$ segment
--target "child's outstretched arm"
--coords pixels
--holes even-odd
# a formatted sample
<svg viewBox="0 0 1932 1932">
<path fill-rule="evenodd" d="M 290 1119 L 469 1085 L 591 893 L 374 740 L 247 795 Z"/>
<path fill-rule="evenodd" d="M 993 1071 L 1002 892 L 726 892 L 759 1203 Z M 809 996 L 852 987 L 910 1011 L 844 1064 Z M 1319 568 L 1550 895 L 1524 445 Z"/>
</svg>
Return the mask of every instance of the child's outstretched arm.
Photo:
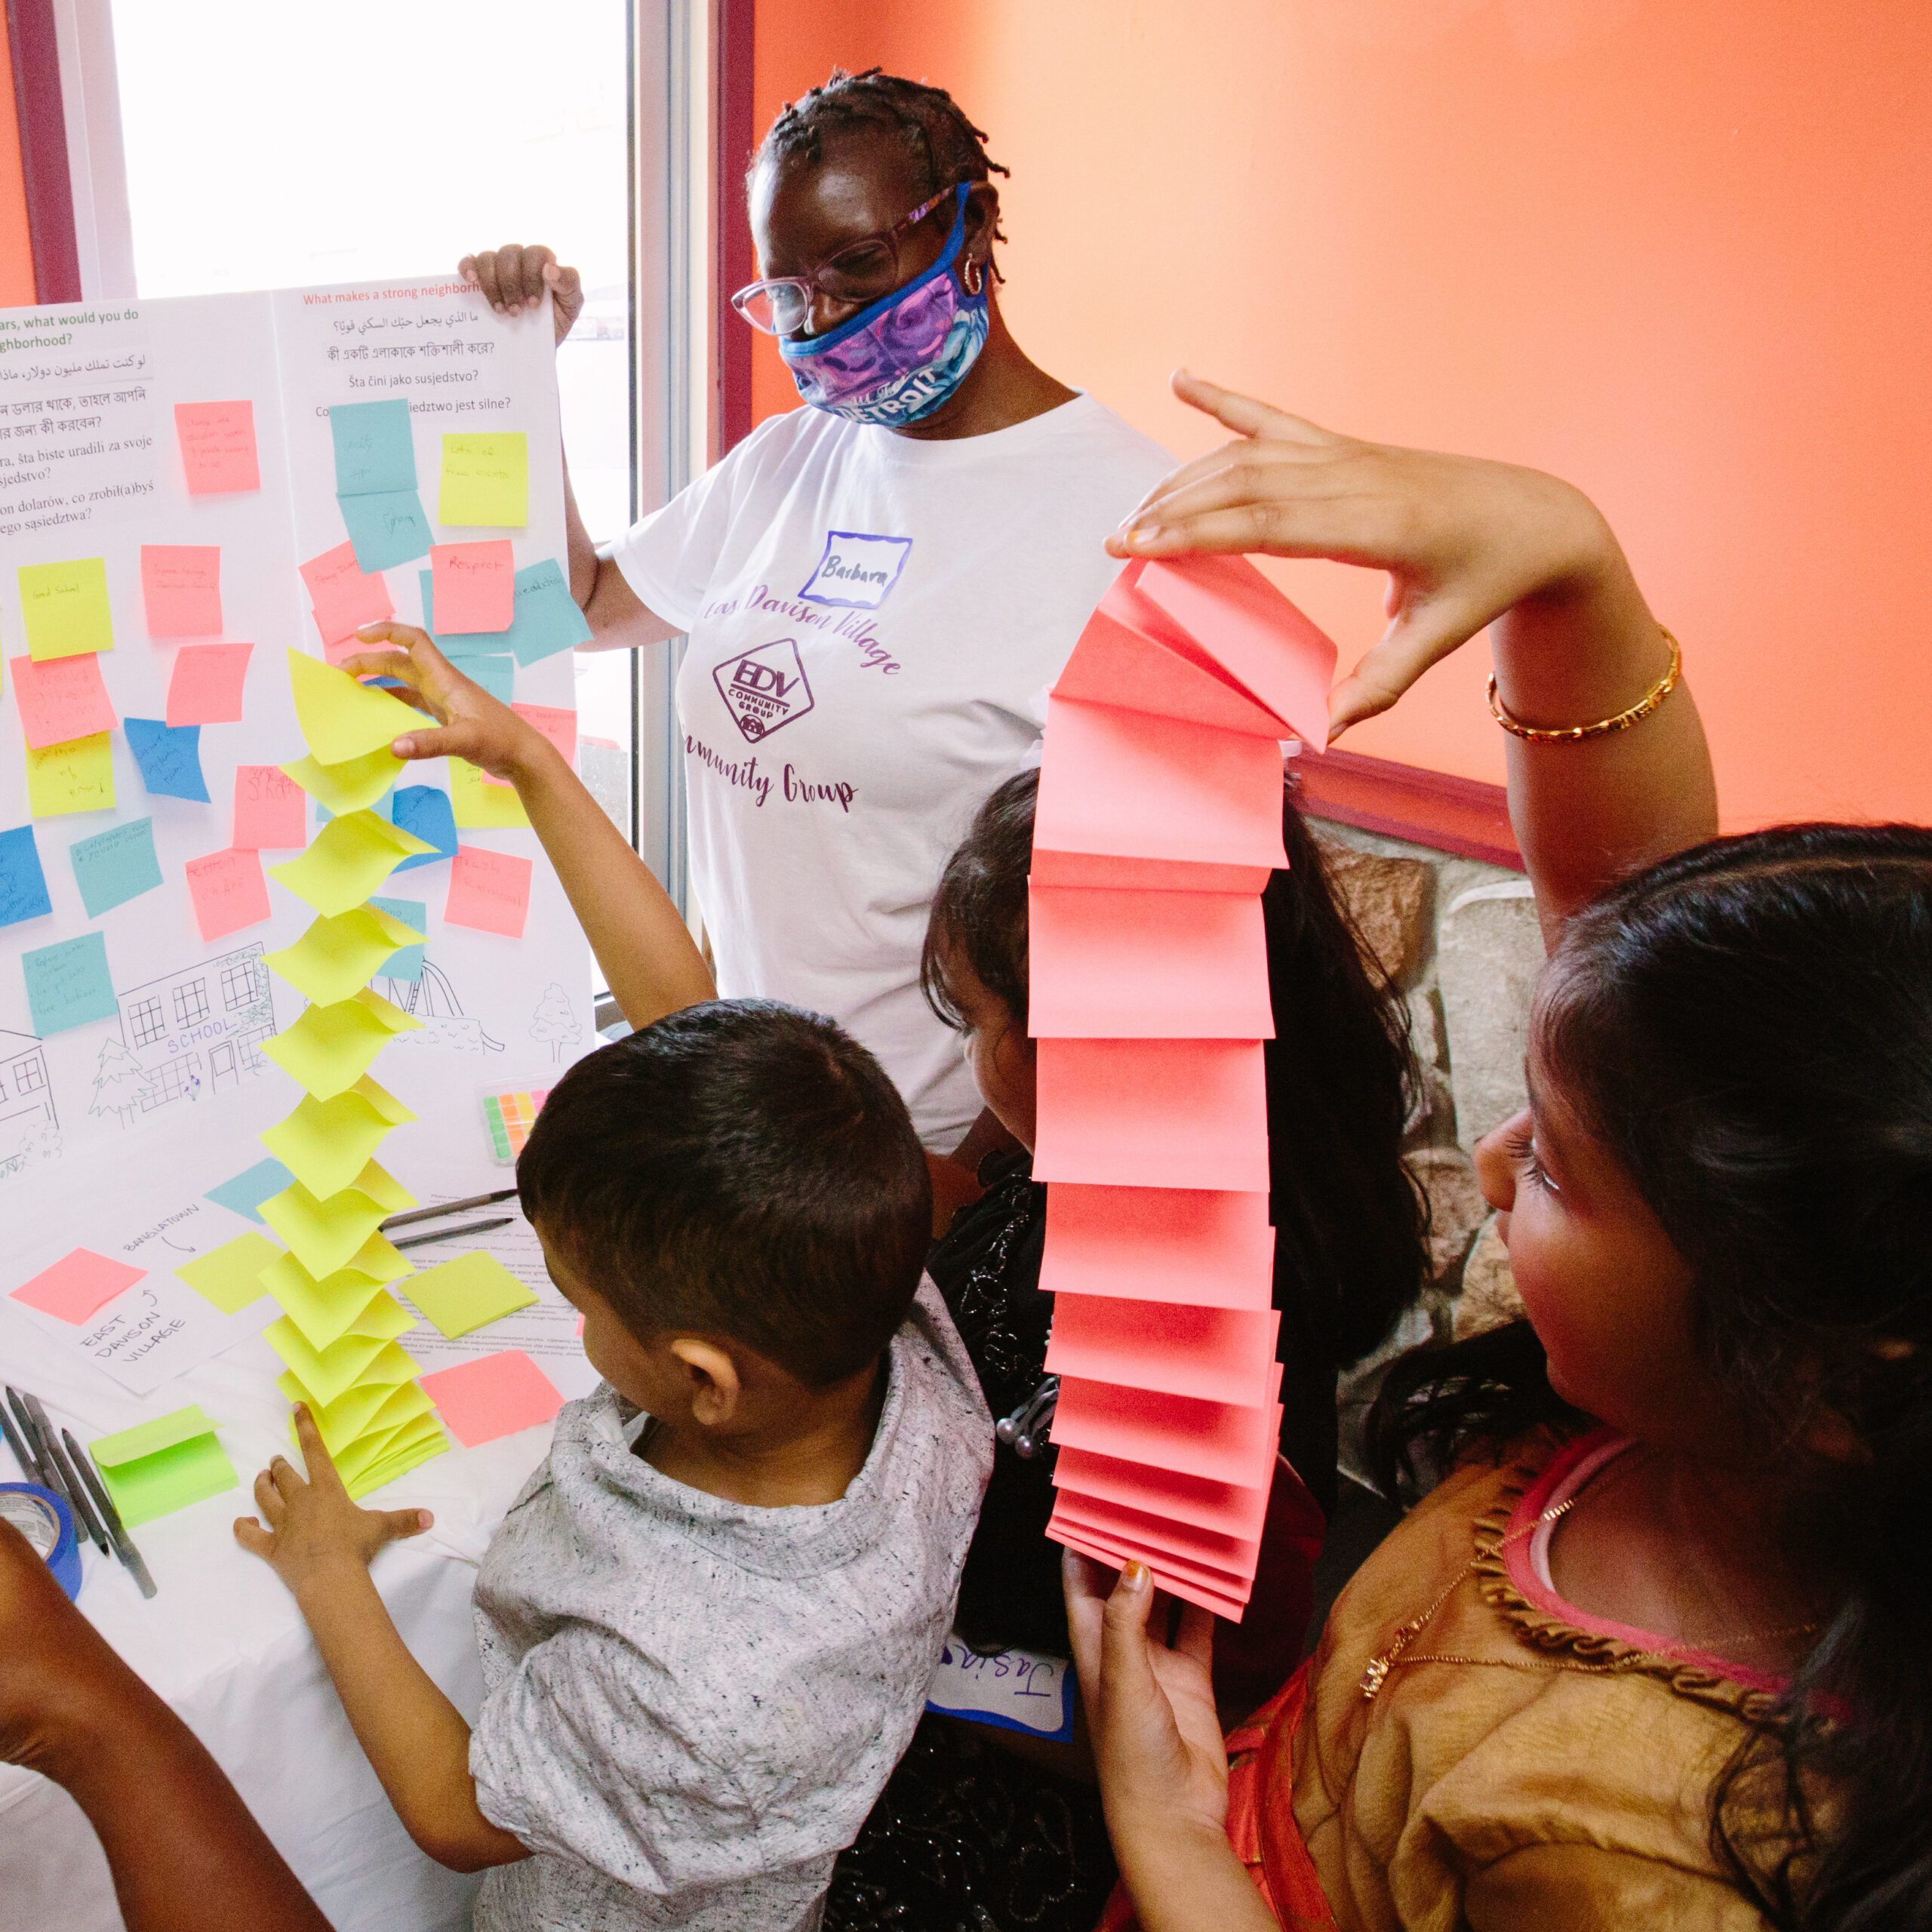
<svg viewBox="0 0 1932 1932">
<path fill-rule="evenodd" d="M 1424 671 L 1491 626 L 1499 700 L 1519 724 L 1556 730 L 1620 714 L 1650 691 L 1668 670 L 1671 651 L 1607 524 L 1580 491 L 1546 474 L 1506 464 L 1355 441 L 1182 373 L 1174 379 L 1176 394 L 1237 432 L 1241 439 L 1180 469 L 1153 490 L 1107 546 L 1126 558 L 1215 551 L 1327 558 L 1389 573 L 1387 632 L 1331 694 L 1331 737 L 1393 705 Z M 1629 728 L 1584 740 L 1547 744 L 1511 736 L 1508 741 L 1511 817 L 1537 894 L 1546 936 L 1616 875 L 1715 835 L 1717 801 L 1708 752 L 1688 685 L 1681 681 L 1655 711 Z"/>
<path fill-rule="evenodd" d="M 514 785 L 627 1021 L 639 1029 L 670 1013 L 715 996 L 712 980 L 681 916 L 649 869 L 549 741 L 510 709 L 460 672 L 421 630 L 398 623 L 365 626 L 357 635 L 371 649 L 343 660 L 342 668 L 358 676 L 381 675 L 397 678 L 438 724 L 396 739 L 395 755 L 413 759 L 460 756 Z"/>
<path fill-rule="evenodd" d="M 306 1481 L 281 1456 L 255 1478 L 254 1496 L 267 1527 L 252 1517 L 237 1519 L 234 1534 L 244 1548 L 266 1560 L 294 1594 L 358 1739 L 405 1827 L 425 1854 L 454 1870 L 473 1871 L 516 1861 L 529 1855 L 519 1839 L 491 1823 L 479 1810 L 469 1767 L 469 1726 L 405 1647 L 368 1574 L 368 1562 L 385 1544 L 429 1527 L 426 1511 L 366 1512 L 350 1500 L 306 1405 L 297 1405 L 294 1420 L 309 1476 Z"/>
</svg>

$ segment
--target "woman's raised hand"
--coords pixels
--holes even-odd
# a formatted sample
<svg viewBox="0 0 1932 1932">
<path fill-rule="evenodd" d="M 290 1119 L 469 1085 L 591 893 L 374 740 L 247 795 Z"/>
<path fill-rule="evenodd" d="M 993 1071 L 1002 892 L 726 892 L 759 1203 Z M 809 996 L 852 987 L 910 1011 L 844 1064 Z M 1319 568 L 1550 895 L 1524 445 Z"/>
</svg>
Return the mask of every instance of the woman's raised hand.
<svg viewBox="0 0 1932 1932">
<path fill-rule="evenodd" d="M 1373 444 L 1343 436 L 1181 371 L 1172 380 L 1175 394 L 1236 432 L 1237 440 L 1179 469 L 1153 489 L 1107 543 L 1116 556 L 1153 558 L 1195 552 L 1252 552 L 1327 558 L 1389 573 L 1386 633 L 1331 694 L 1331 741 L 1352 724 L 1389 708 L 1425 671 L 1505 611 L 1531 598 L 1568 599 L 1626 571 L 1614 537 L 1594 506 L 1574 488 L 1541 472 L 1495 462 Z"/>
<path fill-rule="evenodd" d="M 455 668 L 422 629 L 389 620 L 362 626 L 355 635 L 369 648 L 340 660 L 340 668 L 358 678 L 379 676 L 394 678 L 405 688 L 399 695 L 435 718 L 438 727 L 399 736 L 391 746 L 395 756 L 415 760 L 448 755 L 461 758 L 497 777 L 514 784 L 549 747 L 549 742 L 534 726 Z"/>
<path fill-rule="evenodd" d="M 496 249 L 463 257 L 458 264 L 458 274 L 466 281 L 481 288 L 497 313 L 506 315 L 538 307 L 546 289 L 552 297 L 555 340 L 562 342 L 583 307 L 584 295 L 578 269 L 559 265 L 553 251 L 541 245 L 524 245 L 512 242 Z"/>
</svg>

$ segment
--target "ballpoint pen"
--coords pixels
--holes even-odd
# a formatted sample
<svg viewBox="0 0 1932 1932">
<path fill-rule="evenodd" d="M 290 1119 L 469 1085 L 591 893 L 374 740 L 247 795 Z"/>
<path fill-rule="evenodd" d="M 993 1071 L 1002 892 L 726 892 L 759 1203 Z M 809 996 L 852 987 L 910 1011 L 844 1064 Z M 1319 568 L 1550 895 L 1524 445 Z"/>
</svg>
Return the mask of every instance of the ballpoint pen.
<svg viewBox="0 0 1932 1932">
<path fill-rule="evenodd" d="M 441 1230 L 428 1231 L 391 1244 L 399 1251 L 432 1244 L 457 1239 L 513 1224 L 515 1217 L 501 1217 Z"/>
<path fill-rule="evenodd" d="M 33 1420 L 48 1463 L 59 1472 L 72 1507 L 78 1528 L 90 1538 L 104 1555 L 112 1553 L 109 1539 L 37 1396 L 25 1393 L 24 1400 Z"/>
<path fill-rule="evenodd" d="M 422 1208 L 390 1216 L 379 1224 L 379 1229 L 386 1234 L 395 1229 L 478 1208 L 495 1205 L 502 1201 L 516 1198 L 518 1190 L 514 1187 L 441 1204 Z M 493 1221 L 491 1226 L 503 1224 Z"/>
<path fill-rule="evenodd" d="M 29 1480 L 65 1497 L 48 1464 L 19 1392 L 10 1385 L 5 1386 L 7 1403 L 12 1411 L 13 1421 L 28 1452 L 26 1463 Z"/>
<path fill-rule="evenodd" d="M 67 1431 L 62 1432 L 71 1460 L 91 1495 L 98 1512 L 113 1543 L 115 1554 L 134 1579 L 144 1599 L 156 1595 L 157 1586 L 127 1531 L 102 1478 L 96 1472 L 90 1459 Z"/>
<path fill-rule="evenodd" d="M 0 1438 L 3 1438 L 19 1465 L 23 1480 L 30 1484 L 38 1481 L 38 1460 L 29 1449 L 15 1426 L 4 1403 L 0 1403 Z"/>
</svg>

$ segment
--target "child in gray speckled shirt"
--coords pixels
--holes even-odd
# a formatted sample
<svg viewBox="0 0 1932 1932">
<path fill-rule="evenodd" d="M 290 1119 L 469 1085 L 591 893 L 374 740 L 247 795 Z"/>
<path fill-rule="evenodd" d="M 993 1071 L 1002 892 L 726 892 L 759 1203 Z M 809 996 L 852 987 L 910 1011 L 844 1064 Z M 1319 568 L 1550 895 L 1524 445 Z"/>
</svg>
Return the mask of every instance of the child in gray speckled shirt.
<svg viewBox="0 0 1932 1932">
<path fill-rule="evenodd" d="M 475 1920 L 483 1932 L 618 1932 L 628 1927 L 760 1932 L 815 1927 L 835 1853 L 854 1838 L 914 1730 L 946 1633 L 992 1455 L 992 1427 L 971 1364 L 922 1265 L 931 1214 L 927 1166 L 903 1102 L 872 1057 L 828 1020 L 766 1001 L 691 1008 L 590 1056 L 553 1090 L 517 1169 L 521 1198 L 558 1286 L 585 1314 L 584 1344 L 606 1386 L 558 1414 L 551 1452 L 512 1506 L 482 1561 L 475 1602 L 487 1694 L 473 1733 L 405 1649 L 367 1574 L 375 1549 L 429 1526 L 426 1512 L 364 1512 L 349 1500 L 305 1411 L 297 1411 L 308 1480 L 279 1457 L 254 1486 L 266 1527 L 245 1519 L 236 1532 L 294 1590 L 361 1743 L 411 1836 L 446 1866 L 489 1871 Z"/>
</svg>

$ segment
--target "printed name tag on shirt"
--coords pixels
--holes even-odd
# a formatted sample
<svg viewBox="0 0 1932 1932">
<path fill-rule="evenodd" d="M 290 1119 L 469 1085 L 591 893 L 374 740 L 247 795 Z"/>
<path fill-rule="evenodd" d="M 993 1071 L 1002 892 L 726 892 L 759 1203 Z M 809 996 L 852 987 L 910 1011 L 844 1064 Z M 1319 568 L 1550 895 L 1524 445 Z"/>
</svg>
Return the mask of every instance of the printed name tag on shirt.
<svg viewBox="0 0 1932 1932">
<path fill-rule="evenodd" d="M 798 594 L 802 599 L 823 605 L 861 609 L 878 609 L 896 585 L 912 547 L 912 539 L 843 531 L 829 531 L 821 559 Z"/>
<path fill-rule="evenodd" d="M 1014 1649 L 985 1657 L 972 1651 L 955 1635 L 949 1637 L 928 1688 L 928 1709 L 937 1712 L 1065 1742 L 1072 1737 L 1075 1680 L 1070 1660 Z"/>
</svg>

